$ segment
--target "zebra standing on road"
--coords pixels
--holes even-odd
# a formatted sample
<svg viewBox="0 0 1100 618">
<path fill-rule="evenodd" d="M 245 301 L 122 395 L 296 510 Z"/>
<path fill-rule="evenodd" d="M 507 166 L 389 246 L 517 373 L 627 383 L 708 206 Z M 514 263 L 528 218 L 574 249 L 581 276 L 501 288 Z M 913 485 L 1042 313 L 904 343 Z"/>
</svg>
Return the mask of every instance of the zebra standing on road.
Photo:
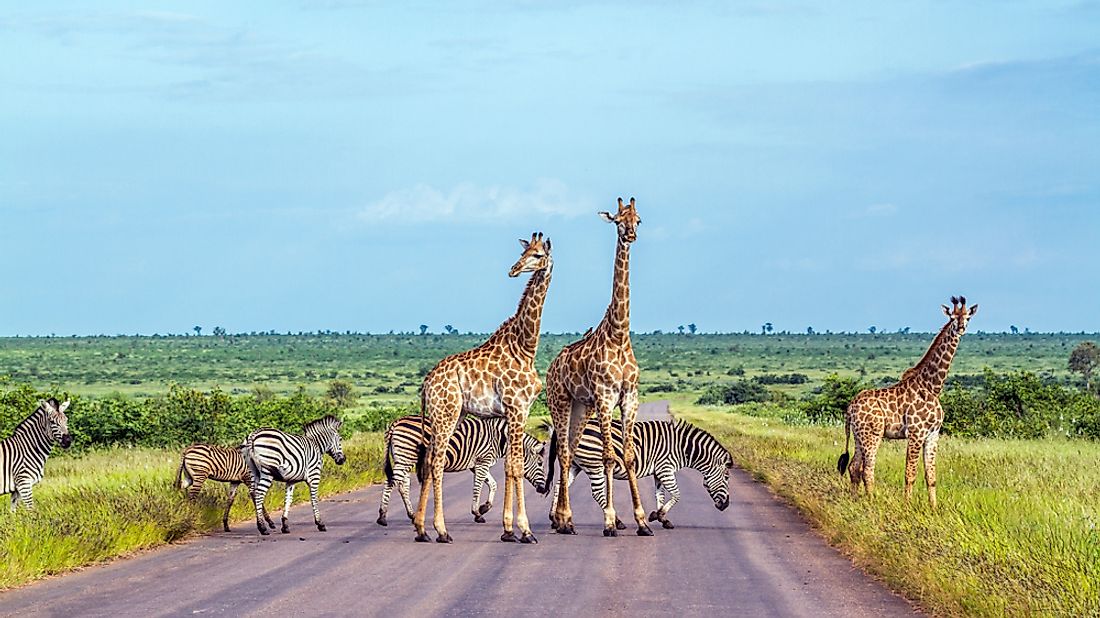
<svg viewBox="0 0 1100 618">
<path fill-rule="evenodd" d="M 329 415 L 304 425 L 302 435 L 289 434 L 277 429 L 261 429 L 250 434 L 241 450 L 253 480 L 253 499 L 256 512 L 257 528 L 262 535 L 270 534 L 261 518 L 265 496 L 273 481 L 283 481 L 286 486 L 285 502 L 282 514 L 282 533 L 289 533 L 288 518 L 295 484 L 304 481 L 308 484 L 315 523 L 319 531 L 324 532 L 326 528 L 322 521 L 318 508 L 318 489 L 324 454 L 329 454 L 338 466 L 345 462 L 339 430 L 343 423 L 334 416 Z"/>
<path fill-rule="evenodd" d="M 32 487 L 43 478 L 45 463 L 54 443 L 58 443 L 64 448 L 69 448 L 72 441 L 69 431 L 65 411 L 72 403 L 67 400 L 61 403 L 54 398 L 40 401 L 36 411 L 17 425 L 12 435 L 0 442 L 0 494 L 11 494 L 11 510 L 15 511 L 20 500 L 26 508 L 33 508 Z"/>
<path fill-rule="evenodd" d="M 682 421 L 644 421 L 634 424 L 634 437 L 637 478 L 654 475 L 657 508 L 649 514 L 648 521 L 660 521 L 664 528 L 670 529 L 674 527 L 666 516 L 679 499 L 680 495 L 675 476 L 676 471 L 685 467 L 693 468 L 703 475 L 704 485 L 718 510 L 725 510 L 729 504 L 729 469 L 733 467 L 732 455 L 712 435 L 701 429 Z M 599 424 L 592 420 L 585 427 L 571 467 L 568 483 L 572 483 L 577 473 L 584 470 L 589 477 L 594 499 L 606 509 L 607 485 L 602 458 L 602 441 Z M 627 478 L 622 461 L 622 421 L 612 421 L 613 446 L 616 460 L 614 478 L 622 480 Z M 556 454 L 554 435 L 550 434 L 550 468 L 552 478 Z M 548 481 L 547 487 L 553 488 L 555 500 L 558 486 Z M 626 527 L 618 520 L 615 526 L 621 530 Z M 662 495 L 667 494 L 667 501 Z"/>
<path fill-rule="evenodd" d="M 485 523 L 483 515 L 490 510 L 495 496 L 497 485 L 488 470 L 505 454 L 507 443 L 506 419 L 466 416 L 460 420 L 447 446 L 444 472 L 471 470 L 474 476 L 471 510 L 476 523 Z M 413 519 L 413 511 L 409 496 L 409 472 L 415 465 L 420 479 L 424 468 L 416 463 L 424 456 L 422 421 L 420 415 L 410 415 L 394 420 L 385 433 L 385 471 L 387 482 L 383 489 L 377 523 L 386 527 L 388 507 L 393 488 L 397 487 L 409 518 Z M 524 463 L 524 476 L 540 493 L 544 493 L 545 477 L 542 460 L 545 445 L 530 435 L 524 434 L 523 441 Z M 488 485 L 489 495 L 484 505 L 479 503 L 483 483 Z"/>
<path fill-rule="evenodd" d="M 239 487 L 243 483 L 248 487 L 250 497 L 255 498 L 252 486 L 252 476 L 239 448 L 235 449 L 214 445 L 196 444 L 186 448 L 181 455 L 181 461 L 177 473 L 176 484 L 179 488 L 188 490 L 188 499 L 193 501 L 198 497 L 205 481 L 211 480 L 229 483 L 229 493 L 223 516 L 223 526 L 225 533 L 230 531 L 228 522 L 229 514 Z M 271 529 L 275 526 L 261 502 L 262 514 Z"/>
</svg>

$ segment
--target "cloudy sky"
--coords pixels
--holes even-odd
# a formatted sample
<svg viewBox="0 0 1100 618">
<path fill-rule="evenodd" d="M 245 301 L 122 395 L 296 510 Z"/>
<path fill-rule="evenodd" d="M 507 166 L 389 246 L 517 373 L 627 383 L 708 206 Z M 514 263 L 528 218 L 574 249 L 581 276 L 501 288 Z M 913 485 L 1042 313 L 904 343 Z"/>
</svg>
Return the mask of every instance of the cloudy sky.
<svg viewBox="0 0 1100 618">
<path fill-rule="evenodd" d="M 609 298 L 615 232 L 594 214 L 634 195 L 643 221 L 632 258 L 633 326 L 646 331 L 695 322 L 702 331 L 756 330 L 767 320 L 780 330 L 936 329 L 940 304 L 960 292 L 982 305 L 974 329 L 1100 330 L 1100 2 L 738 2 L 514 1 L 424 4 L 329 0 L 297 3 L 155 2 L 138 11 L 128 3 L 38 3 L 0 12 L 0 271 L 3 277 L 0 335 L 184 332 L 194 325 L 246 330 L 414 330 L 420 324 L 489 331 L 513 311 L 524 282 L 505 276 L 521 249 L 515 240 L 539 229 L 553 238 L 556 265 L 543 325 L 550 331 L 579 331 L 599 321 Z"/>
</svg>

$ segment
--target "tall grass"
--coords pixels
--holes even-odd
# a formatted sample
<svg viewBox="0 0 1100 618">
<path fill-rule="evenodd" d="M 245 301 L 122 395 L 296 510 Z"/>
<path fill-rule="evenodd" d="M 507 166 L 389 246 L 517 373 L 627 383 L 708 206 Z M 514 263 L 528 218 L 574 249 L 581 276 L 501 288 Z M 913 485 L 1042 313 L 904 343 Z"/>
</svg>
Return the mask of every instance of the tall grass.
<svg viewBox="0 0 1100 618">
<path fill-rule="evenodd" d="M 90 452 L 78 457 L 53 457 L 47 462 L 45 479 L 35 487 L 36 508 L 32 511 L 21 508 L 14 514 L 8 513 L 7 495 L 0 511 L 0 589 L 16 586 L 41 577 L 181 539 L 191 533 L 220 529 L 227 486 L 208 481 L 198 501 L 191 503 L 174 485 L 179 459 L 177 450 L 142 448 L 116 448 Z M 320 491 L 324 496 L 380 481 L 382 465 L 382 433 L 360 433 L 343 442 L 347 463 L 338 467 L 326 456 Z M 242 487 L 230 515 L 239 527 L 253 528 L 253 510 Z M 281 509 L 283 494 L 281 483 L 267 495 L 268 510 Z M 294 501 L 308 500 L 308 491 L 297 491 Z M 298 525 L 313 525 L 307 520 Z"/>
<path fill-rule="evenodd" d="M 902 441 L 885 442 L 877 460 L 875 497 L 852 499 L 847 478 L 838 475 L 834 464 L 844 448 L 842 427 L 794 426 L 776 417 L 751 416 L 677 403 L 675 415 L 706 428 L 731 448 L 737 462 L 801 509 L 829 539 L 861 565 L 910 598 L 937 613 L 952 615 L 1037 615 L 1100 616 L 1100 444 L 1059 439 L 1013 440 L 941 438 L 937 460 L 939 509 L 930 510 L 921 476 L 911 505 L 903 499 L 904 453 Z"/>
</svg>

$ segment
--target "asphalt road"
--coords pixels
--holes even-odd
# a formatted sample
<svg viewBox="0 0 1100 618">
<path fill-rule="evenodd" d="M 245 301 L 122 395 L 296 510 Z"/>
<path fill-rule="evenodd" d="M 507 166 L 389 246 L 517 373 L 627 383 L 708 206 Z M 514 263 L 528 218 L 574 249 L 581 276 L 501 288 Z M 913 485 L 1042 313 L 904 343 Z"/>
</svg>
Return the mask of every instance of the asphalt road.
<svg viewBox="0 0 1100 618">
<path fill-rule="evenodd" d="M 375 524 L 380 488 L 376 486 L 326 499 L 321 507 L 329 531 L 321 534 L 313 525 L 308 503 L 292 509 L 291 534 L 260 537 L 252 523 L 236 523 L 234 532 L 214 534 L 0 594 L 0 614 L 22 616 L 138 616 L 249 615 L 386 616 L 539 614 L 543 616 L 608 614 L 778 616 L 890 616 L 915 614 L 913 607 L 865 575 L 826 543 L 792 510 L 738 469 L 731 476 L 731 506 L 722 513 L 714 508 L 697 473 L 688 469 L 678 474 L 683 497 L 669 515 L 676 529 L 654 528 L 655 537 L 636 537 L 632 526 L 615 539 L 602 537 L 602 515 L 589 493 L 583 474 L 573 488 L 576 537 L 553 534 L 547 518 L 548 501 L 525 486 L 538 546 L 500 543 L 500 493 L 486 524 L 474 524 L 468 510 L 471 474 L 447 474 L 446 486 L 448 529 L 456 541 L 451 545 L 415 543 L 398 498 L 387 529 Z M 630 498 L 625 482 L 618 482 L 615 491 L 617 511 L 628 524 Z M 667 403 L 643 404 L 639 418 L 667 418 Z M 640 480 L 647 511 L 653 510 L 652 479 Z"/>
</svg>

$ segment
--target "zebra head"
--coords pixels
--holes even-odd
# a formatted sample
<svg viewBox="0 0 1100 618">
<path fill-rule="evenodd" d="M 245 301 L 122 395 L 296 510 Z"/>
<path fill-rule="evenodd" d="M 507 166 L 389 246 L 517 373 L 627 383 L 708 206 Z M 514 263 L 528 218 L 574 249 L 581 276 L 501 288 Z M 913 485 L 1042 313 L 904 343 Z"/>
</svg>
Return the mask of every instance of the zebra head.
<svg viewBox="0 0 1100 618">
<path fill-rule="evenodd" d="M 339 430 L 342 426 L 342 422 L 333 415 L 328 415 L 322 418 L 306 424 L 304 428 L 304 433 L 307 437 L 316 442 L 323 452 L 329 454 L 337 465 L 344 465 L 346 458 L 342 450 L 342 444 Z"/>
<path fill-rule="evenodd" d="M 723 511 L 729 506 L 729 471 L 733 466 L 732 455 L 714 436 L 703 430 L 683 421 L 677 421 L 676 429 L 691 448 L 687 451 L 691 453 L 688 465 L 701 473 L 704 480 L 704 486 L 718 510 Z"/>
<path fill-rule="evenodd" d="M 535 488 L 538 493 L 545 493 L 546 479 L 545 472 L 543 466 L 543 460 L 545 449 L 545 443 L 540 442 L 535 438 L 525 433 L 523 439 L 524 461 L 524 476 Z"/>
<path fill-rule="evenodd" d="M 67 449 L 71 446 L 72 439 L 68 429 L 67 418 L 65 412 L 71 404 L 70 399 L 60 403 L 54 397 L 47 400 L 40 400 L 39 405 L 39 409 L 43 410 L 46 414 L 48 427 L 51 437 L 63 447 Z"/>
</svg>

